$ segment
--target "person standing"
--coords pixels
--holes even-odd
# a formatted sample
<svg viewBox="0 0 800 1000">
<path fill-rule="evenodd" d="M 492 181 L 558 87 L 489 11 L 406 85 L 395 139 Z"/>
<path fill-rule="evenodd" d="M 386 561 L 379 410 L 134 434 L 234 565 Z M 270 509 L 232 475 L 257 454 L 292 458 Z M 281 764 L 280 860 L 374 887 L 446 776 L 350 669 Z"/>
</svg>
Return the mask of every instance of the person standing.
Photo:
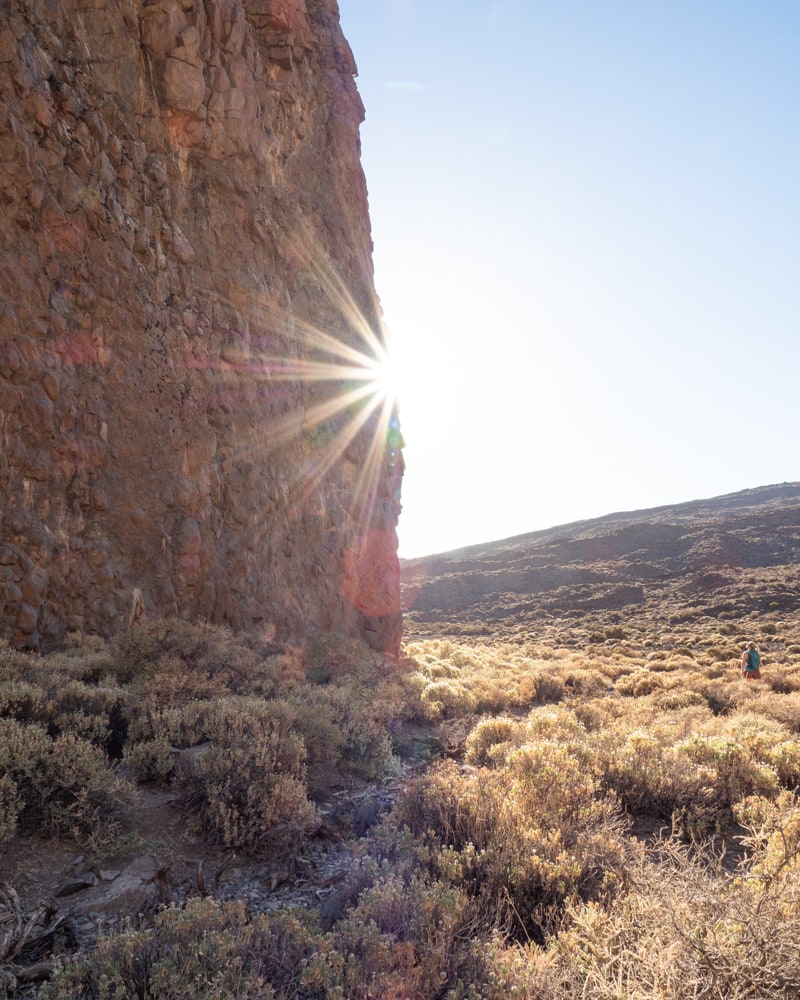
<svg viewBox="0 0 800 1000">
<path fill-rule="evenodd" d="M 755 643 L 751 641 L 745 649 L 742 655 L 741 664 L 741 668 L 742 678 L 748 681 L 757 680 L 761 678 L 760 667 L 760 653 Z"/>
</svg>

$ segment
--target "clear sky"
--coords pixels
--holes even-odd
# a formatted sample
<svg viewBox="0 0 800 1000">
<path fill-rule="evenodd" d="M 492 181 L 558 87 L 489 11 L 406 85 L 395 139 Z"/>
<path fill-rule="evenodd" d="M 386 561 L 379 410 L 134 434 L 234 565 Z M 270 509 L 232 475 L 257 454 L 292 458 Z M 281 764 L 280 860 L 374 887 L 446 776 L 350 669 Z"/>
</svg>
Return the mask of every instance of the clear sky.
<svg viewBox="0 0 800 1000">
<path fill-rule="evenodd" d="M 361 133 L 375 251 L 376 281 L 399 372 L 406 467 L 399 534 L 401 556 L 413 557 L 619 511 L 696 499 L 800 478 L 800 1 L 777 0 L 339 0 L 342 25 L 355 55 L 366 116 Z"/>
</svg>

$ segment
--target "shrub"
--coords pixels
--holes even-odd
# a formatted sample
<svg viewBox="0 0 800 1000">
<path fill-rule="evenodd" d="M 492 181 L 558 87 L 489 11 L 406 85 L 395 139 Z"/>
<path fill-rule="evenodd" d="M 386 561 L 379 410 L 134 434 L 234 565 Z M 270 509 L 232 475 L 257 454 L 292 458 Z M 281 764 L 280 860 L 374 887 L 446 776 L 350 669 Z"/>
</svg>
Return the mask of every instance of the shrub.
<svg viewBox="0 0 800 1000">
<path fill-rule="evenodd" d="M 721 807 L 729 809 L 735 802 L 749 795 L 759 794 L 773 796 L 777 791 L 777 777 L 772 769 L 758 763 L 738 740 L 724 736 L 707 736 L 695 735 L 676 746 L 676 754 L 687 758 L 712 781 L 716 798 Z"/>
<path fill-rule="evenodd" d="M 49 714 L 45 694 L 40 687 L 28 682 L 20 680 L 8 680 L 0 684 L 0 717 L 15 719 L 22 722 L 31 721 L 45 722 Z"/>
<path fill-rule="evenodd" d="M 255 642 L 250 644 L 220 627 L 193 623 L 176 619 L 145 621 L 119 634 L 111 646 L 114 674 L 119 684 L 130 684 L 139 691 L 142 697 L 153 704 L 161 704 L 158 680 L 161 673 L 165 675 L 165 694 L 174 701 L 220 696 L 230 692 L 256 694 L 267 697 L 275 695 L 282 662 L 291 657 L 277 657 L 263 644 Z"/>
<path fill-rule="evenodd" d="M 706 649 L 706 655 L 713 661 L 722 661 L 726 662 L 731 659 L 731 651 L 729 647 L 725 646 L 711 646 Z"/>
<path fill-rule="evenodd" d="M 339 923 L 331 934 L 330 947 L 323 950 L 311 961 L 305 978 L 308 985 L 339 984 L 341 992 L 312 995 L 337 996 L 361 1000 L 373 997 L 400 1000 L 405 998 L 444 996 L 448 985 L 454 985 L 471 971 L 469 940 L 475 931 L 474 907 L 465 891 L 418 872 L 407 876 L 384 872 L 373 885 L 362 893 L 353 912 Z"/>
<path fill-rule="evenodd" d="M 306 787 L 300 767 L 300 741 L 296 740 L 294 747 L 266 738 L 245 747 L 227 749 L 211 748 L 196 758 L 194 774 L 180 781 L 186 803 L 199 814 L 204 830 L 210 841 L 224 844 L 228 848 L 251 850 L 267 846 L 275 850 L 285 850 L 293 846 L 298 837 L 311 831 L 315 812 L 307 798 Z"/>
<path fill-rule="evenodd" d="M 192 767 L 177 774 L 178 787 L 188 805 L 197 812 L 209 839 L 231 848 L 251 849 L 268 844 L 276 849 L 285 849 L 303 832 L 307 832 L 313 824 L 314 811 L 308 800 L 305 779 L 305 749 L 301 737 L 291 730 L 291 719 L 281 703 L 259 703 L 255 699 L 231 698 L 216 703 L 207 721 L 206 735 L 213 743 L 207 750 L 194 756 Z"/>
<path fill-rule="evenodd" d="M 313 923 L 299 914 L 276 914 L 248 918 L 243 902 L 217 903 L 209 899 L 191 899 L 184 908 L 170 908 L 157 915 L 152 927 L 101 938 L 91 956 L 72 962 L 56 972 L 42 993 L 43 1000 L 74 1000 L 79 997 L 100 1000 L 130 1000 L 146 998 L 210 1000 L 260 1000 L 309 994 L 302 992 L 303 969 L 317 947 Z"/>
<path fill-rule="evenodd" d="M 565 689 L 563 680 L 548 670 L 542 670 L 531 673 L 529 680 L 534 685 L 532 695 L 526 698 L 527 703 L 547 704 L 561 701 L 565 695 Z"/>
<path fill-rule="evenodd" d="M 677 821 L 684 833 L 698 833 L 706 829 L 714 814 L 714 793 L 709 774 L 693 767 L 688 760 L 677 755 L 670 746 L 664 746 L 658 737 L 645 731 L 640 730 L 629 733 L 622 742 L 608 740 L 598 758 L 603 786 L 617 794 L 627 811 L 652 815 L 666 822 Z"/>
<path fill-rule="evenodd" d="M 544 741 L 538 745 L 524 745 L 509 755 L 508 768 L 497 770 L 480 769 L 462 774 L 450 761 L 434 767 L 425 778 L 412 783 L 396 807 L 392 823 L 408 825 L 412 835 L 430 837 L 440 848 L 430 856 L 436 873 L 453 881 L 476 900 L 477 911 L 489 926 L 504 926 L 511 934 L 542 939 L 556 930 L 566 901 L 573 897 L 598 898 L 614 887 L 625 850 L 614 802 L 601 796 L 596 782 L 587 774 L 585 763 L 557 743 Z"/>
<path fill-rule="evenodd" d="M 374 674 L 376 654 L 362 641 L 336 633 L 320 633 L 312 638 L 306 649 L 307 667 L 307 677 L 310 682 L 317 684 L 326 684 L 335 679 L 340 680 L 345 677 Z"/>
<path fill-rule="evenodd" d="M 785 912 L 786 884 L 731 880 L 719 863 L 696 859 L 674 842 L 663 841 L 628 870 L 629 892 L 616 897 L 608 908 L 576 905 L 570 912 L 571 924 L 557 943 L 559 981 L 563 997 L 582 995 L 607 998 L 622 996 L 654 996 L 690 1000 L 702 995 L 720 1000 L 757 995 L 762 1000 L 783 1000 L 798 993 L 800 975 L 789 942 L 795 940 L 800 918 Z"/>
<path fill-rule="evenodd" d="M 517 723 L 510 719 L 504 718 L 482 720 L 476 725 L 467 738 L 465 757 L 466 762 L 474 766 L 482 766 L 490 763 L 493 758 L 493 751 L 498 747 L 508 746 L 517 728 Z"/>
<path fill-rule="evenodd" d="M 615 689 L 620 694 L 630 697 L 642 697 L 664 688 L 664 680 L 660 677 L 646 669 L 639 669 L 633 673 L 619 678 L 616 682 Z"/>
<path fill-rule="evenodd" d="M 23 725 L 13 720 L 0 720 L 0 773 L 7 779 L 4 794 L 7 831 L 11 813 L 16 811 L 20 824 L 48 832 L 87 837 L 101 843 L 114 837 L 125 811 L 132 806 L 133 794 L 129 786 L 116 777 L 102 752 L 68 733 L 51 741 L 44 728 L 36 724 Z"/>
<path fill-rule="evenodd" d="M 751 706 L 753 710 L 769 719 L 780 722 L 792 732 L 800 733 L 800 692 L 792 692 L 786 695 L 763 691 L 759 694 L 752 692 L 758 696 Z"/>
<path fill-rule="evenodd" d="M 9 773 L 0 774 L 0 844 L 11 839 L 16 831 L 18 819 L 24 805 L 18 786 Z"/>
<path fill-rule="evenodd" d="M 164 738 L 157 738 L 138 743 L 126 749 L 124 759 L 138 781 L 165 784 L 174 776 L 175 768 L 173 756 L 169 743 Z"/>
<path fill-rule="evenodd" d="M 800 742 L 796 740 L 785 740 L 770 748 L 767 755 L 768 762 L 775 771 L 781 784 L 790 789 L 797 789 L 800 785 Z"/>
<path fill-rule="evenodd" d="M 430 719 L 451 718 L 458 715 L 469 715 L 475 711 L 477 703 L 475 695 L 460 683 L 450 680 L 433 682 L 426 685 L 421 692 L 421 701 Z"/>
</svg>

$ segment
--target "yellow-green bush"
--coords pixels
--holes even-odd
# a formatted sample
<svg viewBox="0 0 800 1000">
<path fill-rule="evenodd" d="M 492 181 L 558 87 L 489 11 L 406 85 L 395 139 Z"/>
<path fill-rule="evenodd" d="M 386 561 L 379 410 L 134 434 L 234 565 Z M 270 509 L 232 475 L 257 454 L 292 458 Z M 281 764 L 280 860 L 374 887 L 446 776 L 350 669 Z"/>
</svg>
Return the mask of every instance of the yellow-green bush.
<svg viewBox="0 0 800 1000">
<path fill-rule="evenodd" d="M 472 730 L 466 739 L 465 754 L 465 759 L 468 764 L 475 766 L 483 766 L 491 763 L 493 750 L 498 747 L 508 746 L 519 726 L 514 720 L 506 718 L 482 719 Z"/>
<path fill-rule="evenodd" d="M 586 773 L 584 763 L 556 742 L 544 741 L 538 745 L 524 745 L 509 755 L 508 768 L 461 771 L 449 761 L 433 767 L 425 777 L 411 784 L 397 806 L 391 822 L 407 826 L 414 836 L 429 838 L 438 846 L 430 861 L 439 874 L 449 873 L 449 878 L 476 900 L 478 911 L 486 923 L 504 927 L 513 934 L 541 939 L 555 930 L 565 903 L 570 898 L 595 898 L 614 889 L 625 851 L 615 803 L 602 795 L 598 784 Z"/>
<path fill-rule="evenodd" d="M 730 808 L 734 803 L 747 796 L 756 794 L 773 795 L 778 791 L 777 775 L 772 769 L 759 763 L 738 740 L 725 736 L 704 736 L 698 734 L 679 744 L 674 748 L 678 757 L 687 757 L 699 773 L 703 773 L 713 786 L 716 800 L 722 808 Z"/>
<path fill-rule="evenodd" d="M 421 702 L 430 719 L 451 718 L 458 715 L 469 715 L 475 712 L 477 704 L 476 696 L 459 682 L 451 680 L 433 682 L 426 685 L 421 692 Z"/>
<path fill-rule="evenodd" d="M 616 691 L 625 696 L 639 698 L 673 685 L 659 675 L 645 668 L 639 668 L 634 672 L 618 678 L 615 685 Z"/>
</svg>

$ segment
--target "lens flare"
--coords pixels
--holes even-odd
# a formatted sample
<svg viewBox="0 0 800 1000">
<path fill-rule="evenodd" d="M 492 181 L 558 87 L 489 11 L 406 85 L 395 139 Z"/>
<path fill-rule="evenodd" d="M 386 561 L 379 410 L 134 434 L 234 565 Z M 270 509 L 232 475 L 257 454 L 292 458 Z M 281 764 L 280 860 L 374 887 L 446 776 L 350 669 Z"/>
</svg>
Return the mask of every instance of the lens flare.
<svg viewBox="0 0 800 1000">
<path fill-rule="evenodd" d="M 314 323 L 298 315 L 291 304 L 278 304 L 273 294 L 228 281 L 226 297 L 252 320 L 247 331 L 219 330 L 224 343 L 219 367 L 243 378 L 236 391 L 250 394 L 262 392 L 271 399 L 273 413 L 284 384 L 284 416 L 271 417 L 241 447 L 238 457 L 258 462 L 271 453 L 302 440 L 301 458 L 291 470 L 300 500 L 305 502 L 346 455 L 357 467 L 350 515 L 362 521 L 365 535 L 370 527 L 378 491 L 399 493 L 399 475 L 402 465 L 395 379 L 379 305 L 370 292 L 362 308 L 319 243 L 307 228 L 298 227 L 290 253 L 303 275 L 304 284 L 313 290 Z M 208 363 L 208 357 L 188 359 L 188 366 L 198 368 Z"/>
</svg>

